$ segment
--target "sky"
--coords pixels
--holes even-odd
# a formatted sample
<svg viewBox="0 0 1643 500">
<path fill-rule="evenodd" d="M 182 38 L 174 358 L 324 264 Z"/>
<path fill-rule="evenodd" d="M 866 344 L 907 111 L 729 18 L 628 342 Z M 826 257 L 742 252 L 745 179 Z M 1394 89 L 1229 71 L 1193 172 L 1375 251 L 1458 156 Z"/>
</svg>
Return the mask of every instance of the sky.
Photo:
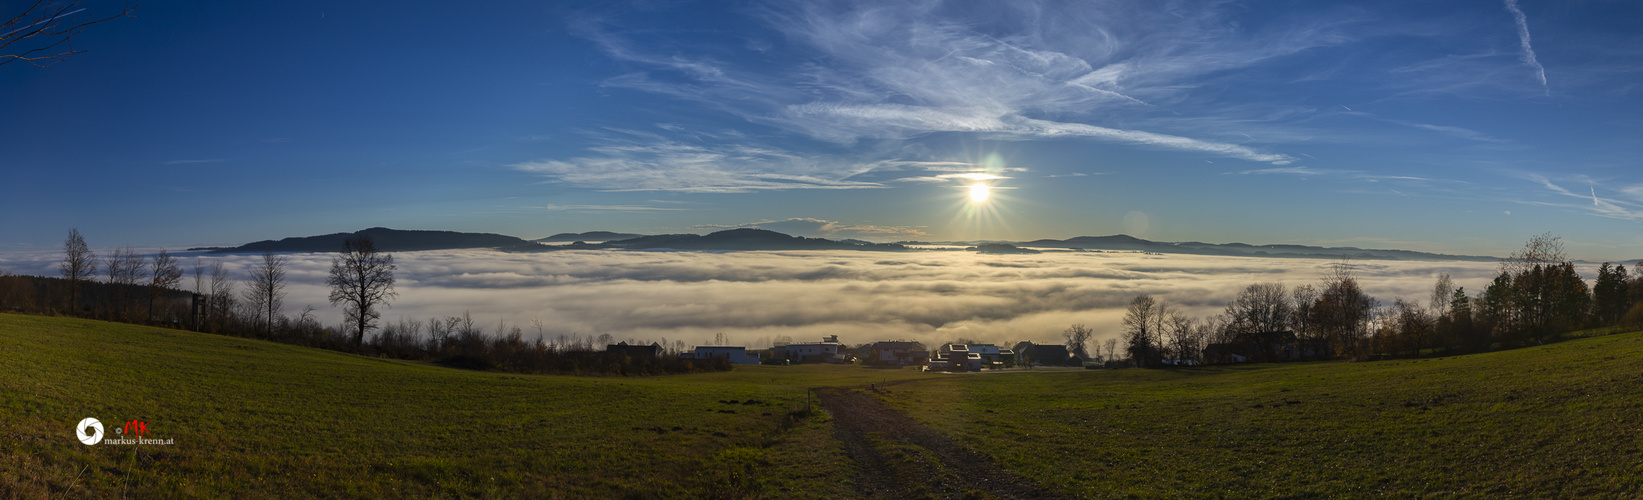
<svg viewBox="0 0 1643 500">
<path fill-rule="evenodd" d="M 93 248 L 222 245 L 374 227 L 492 232 L 532 238 L 563 232 L 701 233 L 729 227 L 765 227 L 799 235 L 892 241 L 1023 240 L 1123 233 L 1153 240 L 1352 246 L 1500 256 L 1541 232 L 1561 235 L 1574 259 L 1643 259 L 1643 24 L 1643 4 L 1627 1 L 1480 0 L 1444 2 L 880 2 L 487 2 L 482 8 L 446 2 L 214 2 L 145 3 L 129 18 L 92 26 L 73 41 L 83 53 L 47 68 L 8 63 L 0 72 L 0 252 L 58 249 L 70 228 L 79 228 Z M 88 0 L 86 16 L 117 11 L 122 3 Z M 989 199 L 972 203 L 967 185 L 989 185 Z"/>
</svg>

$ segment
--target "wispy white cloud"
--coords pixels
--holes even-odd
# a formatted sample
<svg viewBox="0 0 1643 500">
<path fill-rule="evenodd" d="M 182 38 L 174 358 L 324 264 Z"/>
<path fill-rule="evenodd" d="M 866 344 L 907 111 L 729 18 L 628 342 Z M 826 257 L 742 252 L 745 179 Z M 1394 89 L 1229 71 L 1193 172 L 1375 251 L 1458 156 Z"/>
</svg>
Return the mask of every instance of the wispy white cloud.
<svg viewBox="0 0 1643 500">
<path fill-rule="evenodd" d="M 600 18 L 578 24 L 576 32 L 599 45 L 611 57 L 644 69 L 606 80 L 603 84 L 690 99 L 753 121 L 843 145 L 866 141 L 904 141 L 935 133 L 968 133 L 1001 140 L 1080 138 L 1281 164 L 1293 161 L 1289 156 L 1232 143 L 1100 124 L 1102 117 L 1121 110 L 1146 110 L 1152 106 L 1135 91 L 1169 99 L 1183 92 L 1181 85 L 1203 75 L 1243 67 L 1347 40 L 1334 25 L 1290 26 L 1252 33 L 1226 29 L 1220 10 L 1174 7 L 1165 12 L 1114 4 L 1102 9 L 1056 8 L 1055 16 L 1078 16 L 1077 22 L 1047 23 L 1038 5 L 997 19 L 961 9 L 935 9 L 913 5 L 837 2 L 760 10 L 757 18 L 811 55 L 804 62 L 778 72 L 746 68 L 670 45 L 671 53 L 642 48 L 612 22 Z M 1139 24 L 1171 29 L 1136 31 Z"/>
<path fill-rule="evenodd" d="M 1504 0 L 1505 7 L 1513 15 L 1517 28 L 1517 32 L 1522 52 L 1521 58 L 1523 62 L 1535 71 L 1538 80 L 1549 96 L 1549 89 L 1544 68 L 1538 60 L 1531 43 L 1531 38 L 1526 17 L 1518 5 L 1517 0 Z"/>
<path fill-rule="evenodd" d="M 1454 137 L 1479 142 L 1498 144 L 1507 144 L 1511 141 L 1494 137 L 1479 131 L 1456 126 L 1430 124 L 1383 117 L 1372 113 L 1348 110 L 1345 115 L 1364 117 L 1397 125 L 1440 133 Z"/>
<path fill-rule="evenodd" d="M 524 209 L 531 209 L 549 211 L 599 212 L 604 211 L 629 212 L 656 211 L 681 211 L 686 209 L 680 208 L 658 207 L 639 205 L 612 205 L 578 204 L 561 205 L 557 204 L 549 204 L 544 206 L 526 207 L 520 207 Z"/>
<path fill-rule="evenodd" d="M 856 189 L 885 187 L 880 183 L 848 180 L 849 176 L 861 172 L 859 166 L 843 160 L 801 155 L 776 148 L 745 144 L 695 144 L 663 139 L 649 134 L 608 139 L 589 150 L 598 154 L 564 160 L 544 160 L 518 163 L 510 166 L 518 170 L 545 176 L 555 181 L 581 187 L 609 191 L 747 192 L 765 190 L 806 189 Z"/>
<path fill-rule="evenodd" d="M 1636 221 L 1643 220 L 1643 204 L 1635 203 L 1622 200 L 1604 199 L 1599 197 L 1594 185 L 1589 185 L 1589 193 L 1577 193 L 1558 185 L 1551 180 L 1541 175 L 1529 174 L 1528 179 L 1541 185 L 1553 193 L 1565 197 L 1582 199 L 1582 203 L 1561 203 L 1539 202 L 1524 200 L 1523 203 L 1566 208 L 1581 210 L 1590 212 L 1601 217 Z M 1584 203 L 1588 199 L 1590 203 Z"/>
<path fill-rule="evenodd" d="M 1342 173 L 1341 171 L 1325 170 L 1321 170 L 1300 166 L 1292 167 L 1257 169 L 1235 172 L 1240 175 L 1270 175 L 1275 174 L 1305 176 L 1311 176 Z"/>
</svg>

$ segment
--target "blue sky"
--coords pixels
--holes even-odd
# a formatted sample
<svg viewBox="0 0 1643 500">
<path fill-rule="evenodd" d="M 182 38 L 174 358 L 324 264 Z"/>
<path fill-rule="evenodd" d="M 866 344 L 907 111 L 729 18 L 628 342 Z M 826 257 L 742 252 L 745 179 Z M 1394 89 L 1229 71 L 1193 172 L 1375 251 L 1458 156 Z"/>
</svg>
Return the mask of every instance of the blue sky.
<svg viewBox="0 0 1643 500">
<path fill-rule="evenodd" d="M 697 232 L 752 224 L 797 234 L 882 240 L 1021 239 L 1126 233 L 1154 240 L 1339 245 L 1501 255 L 1542 231 L 1562 235 L 1574 257 L 1599 260 L 1643 258 L 1643 28 L 1643 5 L 1628 1 L 1546 2 L 1528 0 L 1447 2 L 720 3 L 572 5 L 493 3 L 481 8 L 410 1 L 385 10 L 380 3 L 211 2 L 141 5 L 135 18 L 98 25 L 75 40 L 85 53 L 46 69 L 16 64 L 0 67 L 0 212 L 0 249 L 50 249 L 77 226 L 94 247 L 236 244 L 258 239 L 387 227 L 497 232 L 531 238 L 566 231 Z M 979 181 L 996 188 L 987 203 L 968 203 L 964 187 Z M 93 1 L 89 13 L 119 9 L 119 3 Z"/>
</svg>

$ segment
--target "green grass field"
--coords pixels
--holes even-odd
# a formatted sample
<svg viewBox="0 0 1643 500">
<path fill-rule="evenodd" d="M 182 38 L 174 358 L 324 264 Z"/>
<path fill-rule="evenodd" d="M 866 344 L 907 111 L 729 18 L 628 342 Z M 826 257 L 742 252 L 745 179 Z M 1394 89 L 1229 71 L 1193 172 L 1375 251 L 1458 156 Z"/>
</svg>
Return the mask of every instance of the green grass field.
<svg viewBox="0 0 1643 500">
<path fill-rule="evenodd" d="M 185 496 L 544 497 L 701 497 L 711 492 L 800 497 L 848 496 L 850 465 L 833 439 L 825 416 L 805 419 L 783 431 L 788 412 L 805 406 L 807 387 L 856 384 L 921 376 L 918 372 L 834 366 L 740 367 L 728 373 L 640 378 L 528 376 L 466 371 L 206 334 L 64 318 L 0 315 L 0 485 L 0 496 L 133 496 L 146 499 Z M 174 446 L 85 446 L 74 438 L 74 425 L 86 416 L 100 419 L 109 430 L 130 419 L 147 421 L 149 438 L 174 438 Z M 761 404 L 726 404 L 719 401 L 753 399 Z"/>
<path fill-rule="evenodd" d="M 743 367 L 724 373 L 642 378 L 531 376 L 457 370 L 214 335 L 63 318 L 0 314 L 0 497 L 502 497 L 700 498 L 712 496 L 830 498 L 855 496 L 853 468 L 826 415 L 790 420 L 789 413 L 805 406 L 806 388 L 911 379 L 923 381 L 884 387 L 874 395 L 1020 475 L 1073 497 L 1639 496 L 1643 488 L 1643 336 L 1636 333 L 1597 337 L 1520 350 L 1458 357 L 1364 363 L 1315 363 L 1194 369 L 947 375 L 841 366 Z M 146 420 L 150 438 L 175 439 L 175 446 L 85 446 L 73 438 L 74 424 L 96 416 L 111 430 L 125 420 Z"/>
<path fill-rule="evenodd" d="M 881 400 L 988 456 L 1005 468 L 1060 492 L 1079 498 L 1141 497 L 1553 497 L 1639 497 L 1643 487 L 1643 334 L 1627 333 L 1517 350 L 1465 356 L 1361 363 L 1308 363 L 1172 370 L 1107 370 L 1067 375 L 975 375 L 897 386 Z"/>
</svg>

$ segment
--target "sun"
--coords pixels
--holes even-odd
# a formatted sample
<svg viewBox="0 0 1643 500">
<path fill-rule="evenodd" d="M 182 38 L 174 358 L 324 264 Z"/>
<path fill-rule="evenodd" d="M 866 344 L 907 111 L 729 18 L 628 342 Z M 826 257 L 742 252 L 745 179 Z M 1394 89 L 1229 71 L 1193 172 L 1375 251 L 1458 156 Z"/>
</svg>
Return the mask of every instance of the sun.
<svg viewBox="0 0 1643 500">
<path fill-rule="evenodd" d="M 986 201 L 990 195 L 990 187 L 985 184 L 977 182 L 969 187 L 969 198 L 974 203 L 981 203 Z"/>
</svg>

